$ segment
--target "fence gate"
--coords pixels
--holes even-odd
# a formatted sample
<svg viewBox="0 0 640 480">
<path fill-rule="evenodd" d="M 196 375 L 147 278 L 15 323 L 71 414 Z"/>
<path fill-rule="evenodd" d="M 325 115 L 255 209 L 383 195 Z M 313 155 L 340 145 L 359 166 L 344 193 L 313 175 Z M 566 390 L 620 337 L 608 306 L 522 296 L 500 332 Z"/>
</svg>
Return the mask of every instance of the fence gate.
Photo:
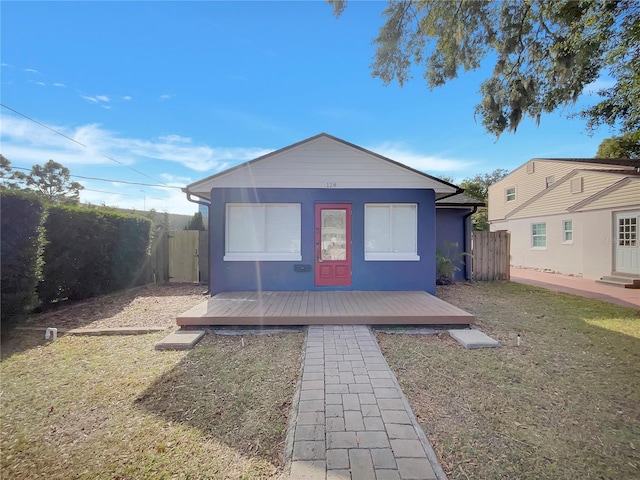
<svg viewBox="0 0 640 480">
<path fill-rule="evenodd" d="M 474 280 L 486 281 L 487 280 L 510 280 L 510 233 L 505 230 L 492 232 L 486 231 L 479 231 L 473 232 L 472 246 L 473 266 L 473 276 Z"/>
<path fill-rule="evenodd" d="M 177 283 L 188 283 L 199 282 L 199 268 L 198 264 L 199 248 L 199 231 L 193 230 L 174 230 L 169 232 L 169 281 Z"/>
</svg>

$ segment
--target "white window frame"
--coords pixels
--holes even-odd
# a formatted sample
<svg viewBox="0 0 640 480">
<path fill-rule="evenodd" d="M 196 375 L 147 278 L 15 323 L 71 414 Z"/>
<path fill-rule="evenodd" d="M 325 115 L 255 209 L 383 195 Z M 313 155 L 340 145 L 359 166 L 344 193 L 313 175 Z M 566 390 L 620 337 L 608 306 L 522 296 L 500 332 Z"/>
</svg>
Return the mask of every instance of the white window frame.
<svg viewBox="0 0 640 480">
<path fill-rule="evenodd" d="M 365 213 L 364 217 L 365 225 L 364 231 L 365 231 L 364 239 L 365 261 L 419 261 L 420 257 L 417 251 L 418 247 L 418 205 L 415 203 L 367 203 L 365 206 Z M 393 240 L 393 212 L 394 208 L 403 207 L 414 206 L 415 218 L 415 225 L 413 231 L 408 234 L 412 236 L 414 251 L 394 251 Z M 388 252 L 375 251 L 368 251 L 369 240 L 367 232 L 368 230 L 367 226 L 371 218 L 369 212 L 371 208 L 385 208 L 389 208 L 389 242 L 390 248 Z"/>
<path fill-rule="evenodd" d="M 547 250 L 547 235 L 546 222 L 537 222 L 531 224 L 530 232 L 531 238 L 531 248 L 534 250 Z M 534 232 L 535 226 L 542 225 L 544 226 L 544 234 L 536 233 Z M 537 238 L 544 238 L 544 245 L 535 245 Z"/>
<path fill-rule="evenodd" d="M 227 203 L 225 210 L 225 254 L 223 258 L 224 261 L 301 261 L 301 203 Z M 262 250 L 253 252 L 247 251 L 234 251 L 233 247 L 229 245 L 230 239 L 230 211 L 235 207 L 262 207 L 260 222 L 254 227 L 260 236 L 257 242 L 262 244 Z M 297 243 L 291 251 L 267 251 L 267 244 L 269 226 L 266 220 L 267 214 L 267 209 L 271 207 L 284 207 L 295 207 L 296 213 L 292 218 L 294 223 L 294 228 L 297 229 Z"/>
<path fill-rule="evenodd" d="M 570 218 L 569 220 L 562 220 L 562 244 L 573 244 L 573 236 L 574 232 L 573 227 L 573 222 Z M 570 238 L 567 238 L 567 234 L 570 234 Z M 569 224 L 570 228 L 567 228 L 567 224 Z"/>
<path fill-rule="evenodd" d="M 505 188 L 505 202 L 511 202 L 516 200 L 516 187 L 515 186 L 511 187 Z M 512 190 L 513 192 L 511 193 L 508 191 Z M 511 196 L 514 198 L 509 198 Z"/>
</svg>

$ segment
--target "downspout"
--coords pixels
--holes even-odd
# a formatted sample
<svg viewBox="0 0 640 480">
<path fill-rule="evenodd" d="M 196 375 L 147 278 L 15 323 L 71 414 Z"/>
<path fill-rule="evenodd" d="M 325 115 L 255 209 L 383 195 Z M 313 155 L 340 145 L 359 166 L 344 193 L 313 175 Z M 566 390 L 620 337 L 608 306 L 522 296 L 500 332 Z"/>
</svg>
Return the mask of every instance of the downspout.
<svg viewBox="0 0 640 480">
<path fill-rule="evenodd" d="M 468 225 L 470 216 L 477 212 L 478 207 L 474 206 L 472 211 L 467 214 L 463 217 L 463 221 L 464 247 L 464 252 L 469 253 L 469 255 L 464 255 L 465 269 L 465 280 L 472 280 L 472 263 L 473 259 L 470 252 L 471 248 L 471 235 L 469 231 L 470 230 Z"/>
<path fill-rule="evenodd" d="M 201 205 L 206 206 L 209 211 L 211 204 L 210 200 L 200 197 L 198 199 L 193 197 L 191 192 L 190 192 L 187 187 L 181 189 L 187 195 L 187 199 L 189 202 Z M 206 293 L 210 293 L 211 289 L 211 260 L 210 255 L 211 251 L 210 244 L 211 246 L 210 237 L 209 237 L 207 243 L 207 255 L 208 271 L 209 277 L 207 280 L 207 284 L 208 288 Z M 209 236 L 211 235 L 211 215 L 210 210 L 207 216 L 207 220 L 209 229 Z"/>
</svg>

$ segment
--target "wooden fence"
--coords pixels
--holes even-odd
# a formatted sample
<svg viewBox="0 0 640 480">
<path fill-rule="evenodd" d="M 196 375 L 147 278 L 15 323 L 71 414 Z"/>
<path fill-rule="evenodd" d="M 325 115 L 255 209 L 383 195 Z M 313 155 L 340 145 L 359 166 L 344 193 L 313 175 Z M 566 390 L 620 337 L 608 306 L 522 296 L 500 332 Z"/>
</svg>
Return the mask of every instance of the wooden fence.
<svg viewBox="0 0 640 480">
<path fill-rule="evenodd" d="M 167 282 L 186 283 L 208 283 L 208 231 L 160 230 L 156 235 L 151 246 L 150 254 L 143 275 L 144 280 L 140 283 L 163 283 Z"/>
<path fill-rule="evenodd" d="M 485 231 L 479 231 L 473 232 L 472 244 L 473 266 L 473 279 L 482 281 L 499 280 L 510 280 L 510 233 L 505 230 L 493 232 Z"/>
</svg>

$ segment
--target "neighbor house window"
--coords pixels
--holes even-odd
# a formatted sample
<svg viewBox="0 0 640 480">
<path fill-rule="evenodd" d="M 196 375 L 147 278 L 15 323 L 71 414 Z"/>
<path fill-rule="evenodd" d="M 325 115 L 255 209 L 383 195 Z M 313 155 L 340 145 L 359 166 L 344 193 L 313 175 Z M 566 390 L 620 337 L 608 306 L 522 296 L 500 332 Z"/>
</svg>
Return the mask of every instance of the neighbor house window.
<svg viewBox="0 0 640 480">
<path fill-rule="evenodd" d="M 573 243 L 573 229 L 572 220 L 565 220 L 562 222 L 563 232 L 563 243 Z"/>
<path fill-rule="evenodd" d="M 398 260 L 410 261 L 420 259 L 417 250 L 417 204 L 365 204 L 365 260 L 371 261 Z"/>
<path fill-rule="evenodd" d="M 531 225 L 531 244 L 533 248 L 546 248 L 546 223 L 535 223 Z"/>
<path fill-rule="evenodd" d="M 549 188 L 555 181 L 555 176 L 547 176 L 545 180 L 546 186 L 546 188 Z"/>
<path fill-rule="evenodd" d="M 301 215 L 300 204 L 268 203 L 270 204 L 226 204 L 226 210 L 225 261 L 250 261 L 255 260 L 278 261 L 301 261 Z"/>
<path fill-rule="evenodd" d="M 514 201 L 515 201 L 516 197 L 516 189 L 515 187 L 511 187 L 506 189 L 505 190 L 505 198 L 507 202 Z"/>
</svg>

